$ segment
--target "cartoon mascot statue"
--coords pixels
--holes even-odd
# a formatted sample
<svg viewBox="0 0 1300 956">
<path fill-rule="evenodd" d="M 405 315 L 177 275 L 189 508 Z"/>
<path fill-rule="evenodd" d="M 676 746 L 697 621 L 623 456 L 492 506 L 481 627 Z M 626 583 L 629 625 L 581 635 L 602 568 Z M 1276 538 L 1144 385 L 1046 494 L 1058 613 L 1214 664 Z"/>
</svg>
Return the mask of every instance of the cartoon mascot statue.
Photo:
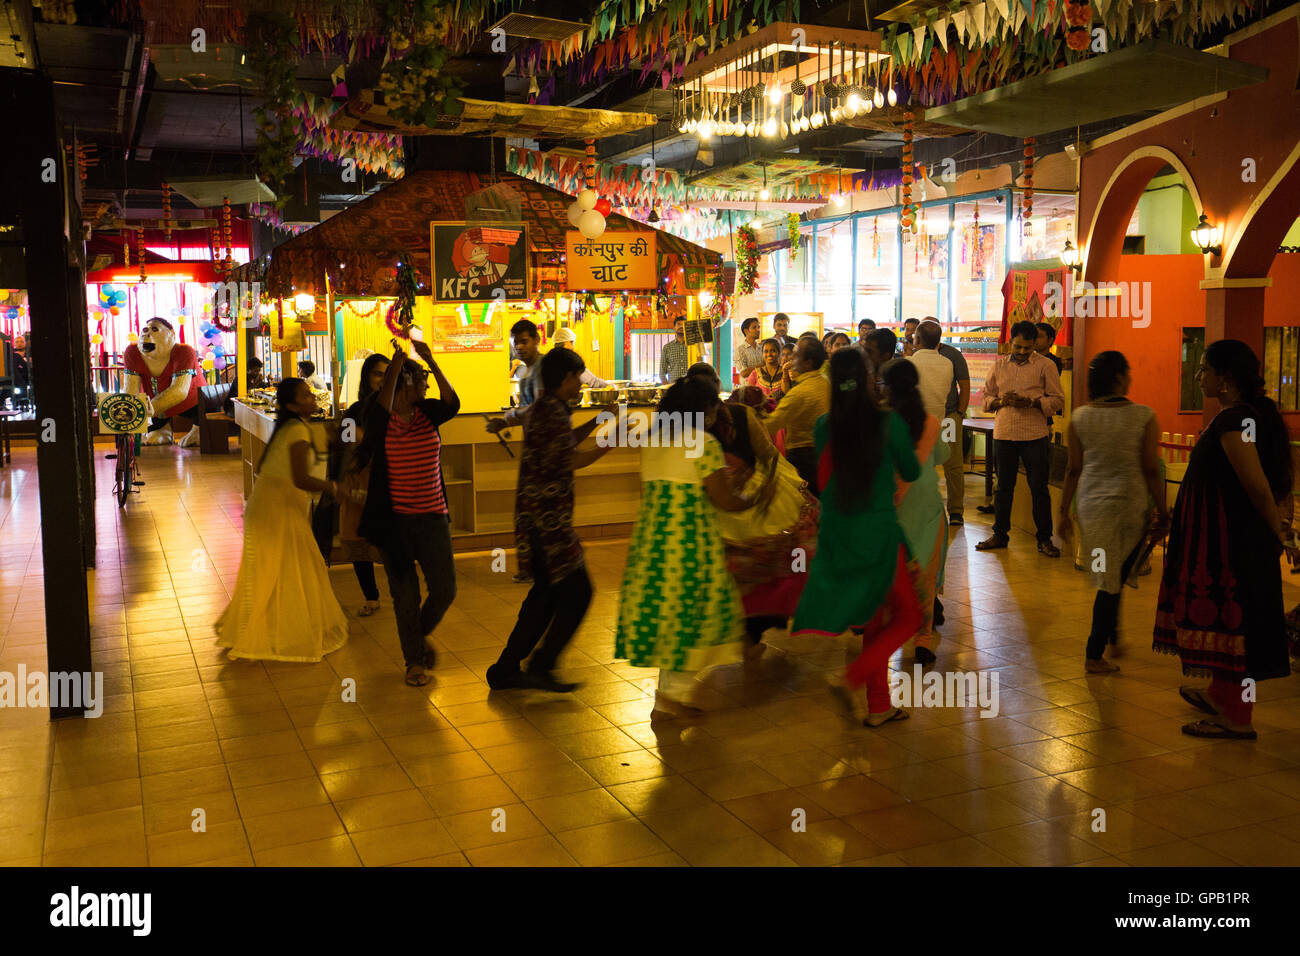
<svg viewBox="0 0 1300 956">
<path fill-rule="evenodd" d="M 204 380 L 198 355 L 190 345 L 177 344 L 173 327 L 165 319 L 154 317 L 142 327 L 137 344 L 128 345 L 124 353 L 124 362 L 127 378 L 127 393 L 143 394 L 149 399 L 151 420 L 145 444 L 170 444 L 176 431 L 185 429 L 176 440 L 178 447 L 189 447 L 198 443 L 198 411 L 199 389 Z"/>
</svg>

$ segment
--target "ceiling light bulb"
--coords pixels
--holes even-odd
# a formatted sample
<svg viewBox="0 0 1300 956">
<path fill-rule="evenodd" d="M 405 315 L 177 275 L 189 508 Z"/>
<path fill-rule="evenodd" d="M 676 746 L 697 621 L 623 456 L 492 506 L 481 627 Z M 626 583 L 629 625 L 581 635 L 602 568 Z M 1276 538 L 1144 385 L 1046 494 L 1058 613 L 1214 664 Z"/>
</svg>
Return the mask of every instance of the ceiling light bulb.
<svg viewBox="0 0 1300 956">
<path fill-rule="evenodd" d="M 695 133 L 698 127 L 698 119 L 692 117 L 686 124 L 686 132 L 691 134 Z"/>
<path fill-rule="evenodd" d="M 871 113 L 873 109 L 873 100 L 869 97 L 864 100 L 862 111 L 865 115 Z"/>
<path fill-rule="evenodd" d="M 806 116 L 801 116 L 798 123 L 800 132 L 805 132 L 809 130 L 811 124 L 808 117 Z"/>
<path fill-rule="evenodd" d="M 774 118 L 770 117 L 763 123 L 762 132 L 765 137 L 771 137 L 775 136 L 778 130 L 777 122 Z"/>
<path fill-rule="evenodd" d="M 784 93 L 779 85 L 773 84 L 768 88 L 767 95 L 768 101 L 773 105 L 780 105 L 784 98 Z"/>
<path fill-rule="evenodd" d="M 815 129 L 820 128 L 825 122 L 825 117 L 823 113 L 819 111 L 813 115 L 810 121 L 810 125 Z"/>
<path fill-rule="evenodd" d="M 700 139 L 707 140 L 711 138 L 714 132 L 714 127 L 712 121 L 706 118 L 699 122 L 697 129 Z"/>
<path fill-rule="evenodd" d="M 770 191 L 766 186 L 760 191 L 759 196 L 760 200 L 764 201 L 768 201 L 771 197 Z"/>
<path fill-rule="evenodd" d="M 873 103 L 876 108 L 884 108 L 884 97 L 879 88 L 877 88 L 873 96 Z"/>
<path fill-rule="evenodd" d="M 895 89 L 891 87 L 888 92 L 887 97 L 888 103 L 890 107 L 896 106 L 898 102 L 898 95 Z"/>
<path fill-rule="evenodd" d="M 832 109 L 831 116 L 830 118 L 832 123 L 836 123 L 840 122 L 843 115 L 841 109 L 837 106 Z"/>
<path fill-rule="evenodd" d="M 784 139 L 788 137 L 790 129 L 786 122 L 782 121 L 780 125 L 779 132 L 780 137 Z"/>
<path fill-rule="evenodd" d="M 679 134 L 684 134 L 688 132 L 689 123 L 685 122 L 678 126 Z"/>
<path fill-rule="evenodd" d="M 847 98 L 845 106 L 845 110 L 851 116 L 855 115 L 860 110 L 862 103 L 861 97 L 854 91 Z"/>
</svg>

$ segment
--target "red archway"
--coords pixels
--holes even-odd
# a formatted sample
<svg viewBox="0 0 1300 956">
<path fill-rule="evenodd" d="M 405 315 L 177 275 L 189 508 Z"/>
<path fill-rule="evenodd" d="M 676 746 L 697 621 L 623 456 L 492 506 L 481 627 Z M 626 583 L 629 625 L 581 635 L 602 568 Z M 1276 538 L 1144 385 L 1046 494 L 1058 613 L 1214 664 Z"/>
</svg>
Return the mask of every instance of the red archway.
<svg viewBox="0 0 1300 956">
<path fill-rule="evenodd" d="M 1145 184 L 1166 164 L 1178 170 L 1191 192 L 1197 210 L 1225 231 L 1221 252 L 1205 256 L 1204 274 L 1206 343 L 1223 338 L 1240 338 L 1262 355 L 1264 298 L 1270 266 L 1284 235 L 1300 214 L 1300 35 L 1300 8 L 1297 4 L 1227 37 L 1220 51 L 1226 56 L 1268 68 L 1268 79 L 1256 85 L 1196 100 L 1083 146 L 1080 157 L 1078 230 L 1085 262 L 1084 277 L 1090 281 L 1115 281 L 1126 227 Z M 1086 322 L 1076 326 L 1076 348 L 1081 357 L 1086 354 Z M 1083 401 L 1083 376 L 1075 377 L 1075 402 Z M 1206 420 L 1217 410 L 1206 407 Z"/>
</svg>

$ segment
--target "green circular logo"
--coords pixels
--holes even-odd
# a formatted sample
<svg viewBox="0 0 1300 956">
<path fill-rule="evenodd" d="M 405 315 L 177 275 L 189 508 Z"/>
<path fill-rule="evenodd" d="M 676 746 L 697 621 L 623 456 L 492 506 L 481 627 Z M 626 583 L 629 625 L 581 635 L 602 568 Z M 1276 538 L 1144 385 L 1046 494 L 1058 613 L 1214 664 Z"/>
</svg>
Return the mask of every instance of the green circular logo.
<svg viewBox="0 0 1300 956">
<path fill-rule="evenodd" d="M 146 419 L 146 408 L 144 403 L 138 396 L 123 394 L 113 394 L 105 397 L 100 404 L 100 417 L 104 427 L 114 432 L 131 433 L 138 431 L 144 424 Z"/>
</svg>

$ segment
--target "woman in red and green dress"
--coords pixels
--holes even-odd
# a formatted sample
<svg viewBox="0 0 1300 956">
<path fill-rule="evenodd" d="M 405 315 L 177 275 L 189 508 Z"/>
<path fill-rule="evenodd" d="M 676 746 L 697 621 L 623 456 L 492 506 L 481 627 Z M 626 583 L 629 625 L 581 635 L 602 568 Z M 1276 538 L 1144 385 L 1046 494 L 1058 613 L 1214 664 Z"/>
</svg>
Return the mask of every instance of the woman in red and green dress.
<svg viewBox="0 0 1300 956">
<path fill-rule="evenodd" d="M 896 474 L 909 483 L 917 480 L 921 472 L 906 425 L 898 415 L 879 409 L 867 388 L 865 363 L 857 350 L 843 348 L 830 359 L 831 411 L 818 420 L 813 431 L 823 493 L 817 550 L 793 624 L 793 632 L 838 635 L 852 627 L 864 628 L 862 653 L 847 669 L 846 680 L 849 690 L 866 689 L 868 704 L 867 726 L 876 726 L 908 715 L 890 701 L 887 664 L 889 657 L 917 631 L 923 621 L 915 584 L 919 571 L 895 511 Z"/>
</svg>

